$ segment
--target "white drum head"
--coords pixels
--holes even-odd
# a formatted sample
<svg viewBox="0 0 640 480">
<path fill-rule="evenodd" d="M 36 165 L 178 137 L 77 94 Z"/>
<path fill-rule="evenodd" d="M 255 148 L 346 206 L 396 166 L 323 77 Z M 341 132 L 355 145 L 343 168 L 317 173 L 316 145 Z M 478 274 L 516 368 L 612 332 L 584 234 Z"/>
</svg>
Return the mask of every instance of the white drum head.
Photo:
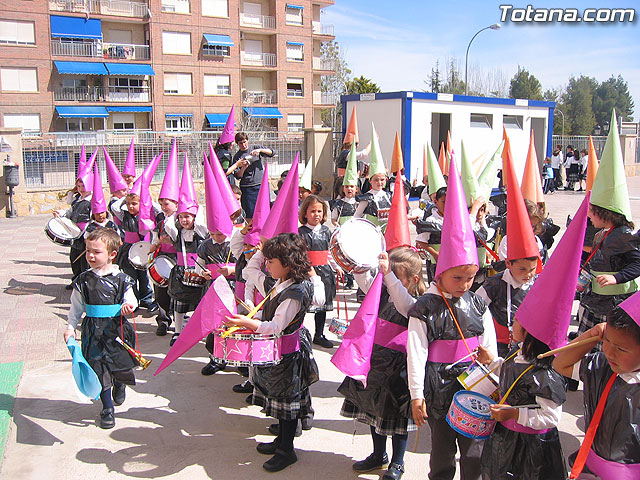
<svg viewBox="0 0 640 480">
<path fill-rule="evenodd" d="M 144 267 L 150 263 L 149 253 L 151 245 L 149 242 L 140 241 L 134 244 L 129 248 L 128 258 L 132 265 L 139 267 Z"/>
<path fill-rule="evenodd" d="M 172 270 L 176 263 L 171 259 L 165 256 L 160 256 L 156 258 L 156 259 L 153 265 L 158 274 L 167 280 L 169 278 Z"/>
<path fill-rule="evenodd" d="M 74 239 L 79 238 L 83 231 L 74 222 L 69 219 L 65 217 L 58 217 L 50 219 L 47 225 L 50 232 L 59 238 L 70 240 Z"/>
<path fill-rule="evenodd" d="M 340 228 L 338 235 L 338 241 L 343 252 L 346 256 L 356 264 L 372 268 L 378 265 L 378 257 L 386 248 L 384 237 L 378 228 L 372 223 L 365 219 L 356 218 L 345 222 Z"/>
</svg>

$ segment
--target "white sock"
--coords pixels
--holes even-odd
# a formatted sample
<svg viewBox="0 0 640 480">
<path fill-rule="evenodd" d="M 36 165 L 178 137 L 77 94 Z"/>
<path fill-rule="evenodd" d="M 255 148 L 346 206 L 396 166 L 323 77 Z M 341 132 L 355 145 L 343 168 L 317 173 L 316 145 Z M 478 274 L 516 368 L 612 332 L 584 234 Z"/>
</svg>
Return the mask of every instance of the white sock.
<svg viewBox="0 0 640 480">
<path fill-rule="evenodd" d="M 175 322 L 175 333 L 177 334 L 181 332 L 183 328 L 185 314 L 183 313 L 174 312 Z"/>
</svg>

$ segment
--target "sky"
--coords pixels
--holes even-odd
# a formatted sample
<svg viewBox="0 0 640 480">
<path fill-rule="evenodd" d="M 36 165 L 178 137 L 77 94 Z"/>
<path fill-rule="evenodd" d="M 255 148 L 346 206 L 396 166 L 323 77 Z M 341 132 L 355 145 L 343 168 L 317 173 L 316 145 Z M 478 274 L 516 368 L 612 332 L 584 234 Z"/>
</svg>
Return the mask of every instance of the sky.
<svg viewBox="0 0 640 480">
<path fill-rule="evenodd" d="M 541 82 L 543 90 L 566 87 L 570 76 L 587 75 L 601 81 L 620 74 L 626 80 L 635 103 L 634 119 L 640 118 L 640 4 L 632 0 L 585 2 L 576 0 L 572 2 L 557 1 L 531 4 L 536 8 L 574 8 L 581 11 L 597 4 L 599 8 L 635 8 L 636 20 L 632 23 L 536 23 L 501 21 L 502 11 L 499 6 L 507 3 L 490 0 L 451 0 L 446 2 L 429 0 L 336 0 L 335 4 L 323 10 L 322 23 L 334 24 L 336 40 L 340 45 L 353 76 L 363 75 L 376 83 L 382 91 L 431 90 L 425 83 L 437 60 L 456 57 L 463 76 L 465 54 L 468 43 L 478 30 L 495 23 L 501 23 L 501 30 L 485 30 L 475 38 L 469 52 L 469 78 L 476 71 L 501 71 L 509 82 L 519 67 L 525 68 Z M 526 8 L 528 2 L 514 3 L 513 8 Z"/>
</svg>

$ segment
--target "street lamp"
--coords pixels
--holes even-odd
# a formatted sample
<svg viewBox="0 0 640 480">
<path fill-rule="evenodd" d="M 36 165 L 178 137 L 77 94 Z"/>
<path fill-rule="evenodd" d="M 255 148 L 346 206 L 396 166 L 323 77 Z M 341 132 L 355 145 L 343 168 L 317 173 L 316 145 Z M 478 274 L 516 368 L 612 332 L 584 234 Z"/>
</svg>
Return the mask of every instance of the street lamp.
<svg viewBox="0 0 640 480">
<path fill-rule="evenodd" d="M 564 113 L 559 109 L 557 108 L 553 111 L 559 113 L 560 113 L 562 117 L 562 135 L 564 138 L 564 130 L 565 118 Z"/>
<path fill-rule="evenodd" d="M 468 83 L 467 79 L 468 73 L 468 59 L 469 51 L 471 44 L 478 34 L 487 29 L 498 30 L 502 27 L 500 23 L 495 23 L 495 24 L 485 27 L 479 30 L 471 39 L 468 45 L 466 50 L 465 63 L 465 95 L 469 94 L 468 93 Z"/>
</svg>

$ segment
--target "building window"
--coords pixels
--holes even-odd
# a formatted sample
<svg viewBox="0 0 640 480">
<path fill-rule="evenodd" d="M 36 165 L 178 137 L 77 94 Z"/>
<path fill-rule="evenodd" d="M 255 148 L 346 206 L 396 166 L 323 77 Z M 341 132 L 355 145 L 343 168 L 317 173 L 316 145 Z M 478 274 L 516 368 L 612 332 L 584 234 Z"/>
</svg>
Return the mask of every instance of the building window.
<svg viewBox="0 0 640 480">
<path fill-rule="evenodd" d="M 37 68 L 12 68 L 4 67 L 0 69 L 0 77 L 1 87 L 3 92 L 38 92 L 37 72 Z"/>
<path fill-rule="evenodd" d="M 164 73 L 164 95 L 192 95 L 192 88 L 191 73 Z"/>
<path fill-rule="evenodd" d="M 135 114 L 131 113 L 112 113 L 113 127 L 114 130 L 131 130 L 135 129 Z"/>
<path fill-rule="evenodd" d="M 167 115 L 165 123 L 166 131 L 173 132 L 185 132 L 192 131 L 193 127 L 192 116 L 187 115 L 179 116 Z"/>
<path fill-rule="evenodd" d="M 304 127 L 304 114 L 288 114 L 287 118 L 288 120 L 288 132 L 301 132 Z"/>
<path fill-rule="evenodd" d="M 34 22 L 10 20 L 0 20 L 0 44 L 23 45 L 35 45 Z"/>
<path fill-rule="evenodd" d="M 121 87 L 125 88 L 132 87 L 144 87 L 144 80 L 141 78 L 119 77 L 109 77 L 109 87 Z"/>
<path fill-rule="evenodd" d="M 503 124 L 505 128 L 510 129 L 516 129 L 523 130 L 523 116 L 515 115 L 503 115 Z"/>
<path fill-rule="evenodd" d="M 4 114 L 4 128 L 23 128 L 23 135 L 38 135 L 41 133 L 40 118 L 40 114 Z"/>
<path fill-rule="evenodd" d="M 205 44 L 203 46 L 203 55 L 218 56 L 230 57 L 230 47 L 228 46 Z"/>
<path fill-rule="evenodd" d="M 65 118 L 66 123 L 67 131 L 95 131 L 95 124 L 93 118 Z"/>
<path fill-rule="evenodd" d="M 287 78 L 287 97 L 304 97 L 304 78 Z"/>
<path fill-rule="evenodd" d="M 286 47 L 286 55 L 287 61 L 303 61 L 303 44 L 296 42 L 287 42 Z"/>
<path fill-rule="evenodd" d="M 470 127 L 475 128 L 487 128 L 492 129 L 493 119 L 493 115 L 489 114 L 475 113 L 470 113 Z"/>
<path fill-rule="evenodd" d="M 202 15 L 204 16 L 223 17 L 228 18 L 228 0 L 202 0 Z"/>
<path fill-rule="evenodd" d="M 189 0 L 162 0 L 162 11 L 169 13 L 181 13 L 186 14 L 190 13 L 190 7 Z"/>
<path fill-rule="evenodd" d="M 286 25 L 303 25 L 303 7 L 296 5 L 286 4 Z"/>
<path fill-rule="evenodd" d="M 163 54 L 191 55 L 191 36 L 189 32 L 176 32 L 162 31 L 162 48 Z"/>
<path fill-rule="evenodd" d="M 230 80 L 230 75 L 204 75 L 204 95 L 231 95 Z"/>
</svg>

